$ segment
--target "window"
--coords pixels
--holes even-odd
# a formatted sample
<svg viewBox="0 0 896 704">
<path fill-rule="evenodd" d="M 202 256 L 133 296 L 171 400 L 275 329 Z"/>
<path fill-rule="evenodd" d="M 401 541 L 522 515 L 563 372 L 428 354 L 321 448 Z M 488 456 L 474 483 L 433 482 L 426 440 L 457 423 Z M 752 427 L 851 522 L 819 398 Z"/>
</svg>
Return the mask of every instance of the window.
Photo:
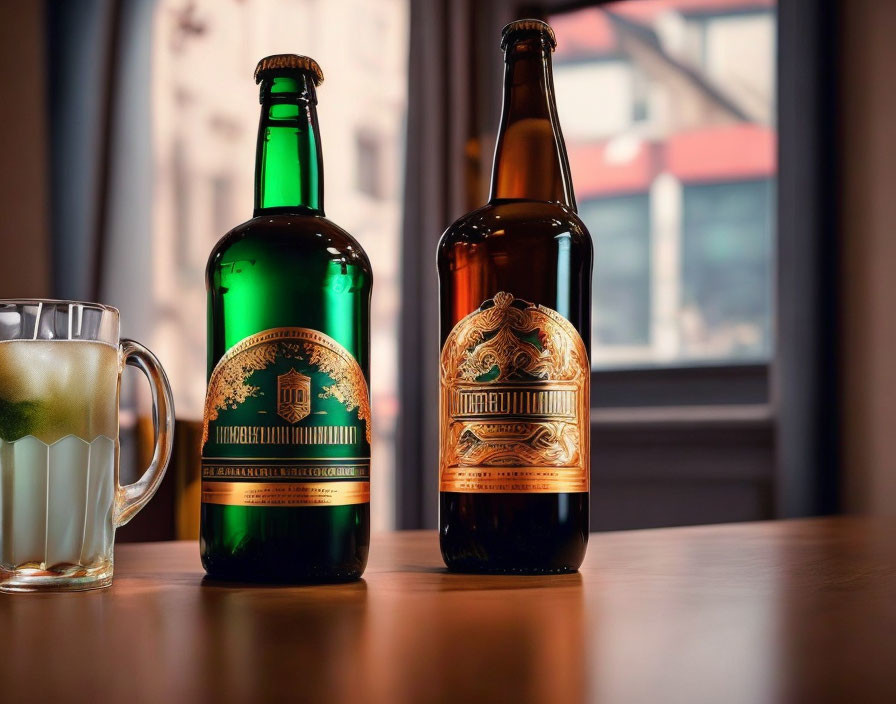
<svg viewBox="0 0 896 704">
<path fill-rule="evenodd" d="M 644 194 L 632 194 L 591 200 L 582 204 L 579 212 L 593 233 L 594 247 L 598 254 L 594 263 L 594 298 L 601 301 L 602 305 L 592 307 L 594 336 L 616 351 L 622 350 L 623 358 L 632 358 L 633 350 L 648 346 L 651 335 L 650 303 L 651 283 L 651 258 L 648 196 Z"/>
<path fill-rule="evenodd" d="M 767 518 L 775 514 L 775 419 L 769 401 L 769 364 L 775 355 L 773 294 L 776 247 L 777 132 L 775 95 L 777 14 L 775 0 L 620 0 L 581 5 L 549 16 L 558 44 L 554 59 L 556 96 L 581 216 L 592 234 L 595 250 L 592 321 L 592 529 L 626 528 Z"/>
<path fill-rule="evenodd" d="M 263 56 L 285 52 L 311 55 L 321 63 L 326 79 L 319 92 L 318 108 L 326 169 L 325 202 L 327 216 L 353 234 L 367 251 L 377 278 L 372 306 L 372 399 L 375 417 L 372 453 L 376 490 L 373 494 L 372 519 L 374 529 L 391 528 L 394 514 L 394 430 L 397 405 L 397 345 L 394 332 L 398 313 L 401 204 L 400 172 L 403 151 L 407 77 L 408 8 L 406 0 L 329 2 L 322 0 L 159 0 L 155 8 L 152 59 L 152 111 L 155 172 L 152 275 L 157 316 L 149 344 L 163 358 L 174 388 L 179 419 L 198 420 L 202 416 L 205 391 L 205 293 L 202 273 L 211 247 L 227 230 L 252 216 L 256 138 L 259 115 L 258 90 L 251 77 L 256 61 Z M 357 144 L 345 135 L 359 135 Z"/>
<path fill-rule="evenodd" d="M 558 14 L 550 18 L 559 42 L 554 60 L 556 93 L 581 214 L 595 241 L 592 359 L 593 368 L 703 363 L 766 362 L 773 352 L 771 311 L 776 136 L 774 121 L 776 13 L 772 0 L 624 0 Z"/>
<path fill-rule="evenodd" d="M 768 215 L 771 211 L 772 187 L 768 180 L 728 183 L 697 184 L 684 187 L 682 223 L 682 301 L 680 355 L 689 358 L 700 357 L 757 360 L 767 358 L 771 346 L 770 264 L 772 256 L 771 224 Z"/>
</svg>

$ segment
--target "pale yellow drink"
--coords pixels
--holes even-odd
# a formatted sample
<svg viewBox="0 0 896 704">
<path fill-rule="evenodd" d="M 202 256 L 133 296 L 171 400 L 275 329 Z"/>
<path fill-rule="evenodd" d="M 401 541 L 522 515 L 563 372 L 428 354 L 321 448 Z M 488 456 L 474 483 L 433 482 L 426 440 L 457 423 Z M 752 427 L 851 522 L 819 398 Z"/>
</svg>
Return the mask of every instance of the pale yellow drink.
<svg viewBox="0 0 896 704">
<path fill-rule="evenodd" d="M 107 569 L 111 560 L 114 532 L 112 522 L 118 430 L 117 417 L 119 368 L 119 349 L 101 342 L 66 340 L 15 340 L 0 342 L 0 570 L 29 570 L 35 574 L 79 576 Z"/>
</svg>

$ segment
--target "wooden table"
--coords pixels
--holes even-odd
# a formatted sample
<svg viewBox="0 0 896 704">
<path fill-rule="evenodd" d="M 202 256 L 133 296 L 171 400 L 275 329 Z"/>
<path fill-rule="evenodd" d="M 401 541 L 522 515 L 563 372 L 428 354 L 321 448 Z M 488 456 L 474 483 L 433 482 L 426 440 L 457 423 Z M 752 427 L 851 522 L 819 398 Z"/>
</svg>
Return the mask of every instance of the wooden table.
<svg viewBox="0 0 896 704">
<path fill-rule="evenodd" d="M 107 591 L 76 594 L 0 595 L 0 702 L 88 701 L 209 702 L 278 700 L 344 702 L 722 702 L 896 702 L 896 524 L 840 518 L 595 534 L 581 574 L 556 577 L 481 577 L 445 573 L 434 532 L 395 533 L 376 537 L 364 582 L 316 587 L 255 587 L 205 583 L 194 543 L 155 543 L 118 546 L 115 584 Z"/>
</svg>

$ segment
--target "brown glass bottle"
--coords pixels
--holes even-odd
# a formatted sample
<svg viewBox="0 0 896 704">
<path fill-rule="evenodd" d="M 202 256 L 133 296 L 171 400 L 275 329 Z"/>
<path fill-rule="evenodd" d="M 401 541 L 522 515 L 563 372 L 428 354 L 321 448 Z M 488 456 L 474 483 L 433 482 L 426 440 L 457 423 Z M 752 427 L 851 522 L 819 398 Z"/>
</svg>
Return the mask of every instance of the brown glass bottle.
<svg viewBox="0 0 896 704">
<path fill-rule="evenodd" d="M 577 570 L 584 557 L 588 536 L 590 286 L 593 254 L 590 235 L 578 215 L 554 98 L 550 56 L 556 44 L 550 26 L 534 19 L 510 23 L 502 32 L 505 65 L 504 101 L 488 204 L 456 221 L 442 236 L 438 252 L 441 316 L 440 414 L 440 545 L 447 566 L 460 571 L 511 573 L 551 573 Z"/>
</svg>

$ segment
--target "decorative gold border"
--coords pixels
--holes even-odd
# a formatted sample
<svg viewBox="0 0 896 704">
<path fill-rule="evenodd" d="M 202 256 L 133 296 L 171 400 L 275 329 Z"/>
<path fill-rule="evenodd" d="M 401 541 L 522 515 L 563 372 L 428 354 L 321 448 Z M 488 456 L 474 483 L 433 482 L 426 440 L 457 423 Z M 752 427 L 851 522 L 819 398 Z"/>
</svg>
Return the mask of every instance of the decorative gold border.
<svg viewBox="0 0 896 704">
<path fill-rule="evenodd" d="M 201 503 L 235 506 L 281 507 L 334 506 L 362 504 L 370 502 L 370 481 L 359 481 L 287 482 L 202 481 L 201 490 Z"/>
<path fill-rule="evenodd" d="M 589 491 L 588 481 L 579 467 L 566 468 L 514 466 L 510 467 L 448 467 L 440 478 L 440 490 L 464 493 L 580 493 Z"/>
<path fill-rule="evenodd" d="M 457 323 L 443 345 L 440 363 L 440 491 L 471 493 L 562 493 L 587 492 L 590 487 L 590 366 L 586 347 L 575 327 L 564 317 L 550 308 L 516 299 L 510 293 L 500 292 Z M 503 421 L 489 416 L 456 418 L 451 416 L 449 404 L 453 387 L 469 389 L 478 386 L 485 392 L 497 389 L 514 389 L 523 394 L 573 389 L 576 393 L 575 417 L 532 416 Z M 499 368 L 499 378 L 489 382 L 476 382 L 476 378 L 495 366 Z M 513 334 L 513 330 L 539 335 L 541 348 Z M 509 380 L 518 370 L 533 381 Z M 512 436 L 520 430 L 518 439 L 505 435 L 510 427 Z M 467 446 L 463 456 L 458 449 L 463 441 Z"/>
<path fill-rule="evenodd" d="M 336 398 L 350 411 L 357 408 L 359 420 L 365 421 L 366 441 L 371 442 L 371 416 L 368 386 L 364 375 L 356 359 L 334 339 L 319 331 L 298 327 L 280 327 L 266 330 L 243 339 L 227 351 L 217 363 L 209 380 L 204 413 L 202 441 L 203 449 L 208 439 L 209 422 L 217 419 L 219 410 L 237 407 L 254 393 L 252 387 L 247 387 L 242 383 L 251 372 L 266 368 L 270 361 L 265 358 L 262 350 L 239 369 L 239 380 L 230 377 L 232 360 L 267 343 L 289 340 L 303 341 L 312 349 L 308 354 L 310 363 L 334 379 L 334 385 L 324 389 L 329 396 Z"/>
</svg>

